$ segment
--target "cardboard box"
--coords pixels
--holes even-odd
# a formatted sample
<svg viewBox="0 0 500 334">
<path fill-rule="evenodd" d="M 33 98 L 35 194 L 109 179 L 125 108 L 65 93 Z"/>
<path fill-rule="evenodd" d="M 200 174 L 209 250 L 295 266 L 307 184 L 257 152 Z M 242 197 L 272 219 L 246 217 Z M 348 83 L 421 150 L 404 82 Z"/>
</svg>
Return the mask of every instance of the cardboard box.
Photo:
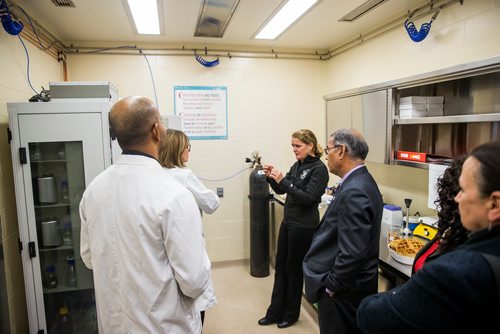
<svg viewBox="0 0 500 334">
<path fill-rule="evenodd" d="M 426 162 L 426 158 L 427 154 L 425 153 L 419 152 L 401 151 L 397 151 L 397 159 L 400 160 L 414 161 L 421 162 Z"/>
</svg>

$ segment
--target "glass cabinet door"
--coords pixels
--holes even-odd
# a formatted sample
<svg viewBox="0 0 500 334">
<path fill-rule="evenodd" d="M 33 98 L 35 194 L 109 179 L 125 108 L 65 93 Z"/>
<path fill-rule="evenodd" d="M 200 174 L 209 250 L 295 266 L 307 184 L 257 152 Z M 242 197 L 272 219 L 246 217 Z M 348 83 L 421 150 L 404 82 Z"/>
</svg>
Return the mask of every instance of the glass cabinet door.
<svg viewBox="0 0 500 334">
<path fill-rule="evenodd" d="M 78 208 L 85 186 L 83 158 L 83 149 L 81 141 L 69 141 L 65 142 L 41 142 L 29 143 L 30 165 L 37 237 L 45 311 L 45 317 L 48 333 L 61 333 L 61 327 L 70 326 L 82 333 L 88 333 L 97 332 L 97 327 L 92 273 L 83 263 L 79 255 L 80 218 Z"/>
<path fill-rule="evenodd" d="M 21 139 L 21 147 L 26 149 L 26 163 L 23 168 L 30 240 L 35 242 L 35 255 L 32 259 L 33 277 L 35 284 L 35 295 L 39 326 L 46 329 L 46 333 L 98 333 L 92 271 L 87 268 L 80 257 L 80 228 L 79 205 L 83 193 L 89 181 L 105 168 L 100 116 L 91 114 L 85 115 L 72 115 L 31 115 L 21 118 L 19 123 L 21 130 L 28 134 Z M 58 122 L 50 122 L 50 117 L 56 117 Z M 40 124 L 49 124 L 41 129 Z M 64 123 L 64 127 L 57 126 Z"/>
</svg>

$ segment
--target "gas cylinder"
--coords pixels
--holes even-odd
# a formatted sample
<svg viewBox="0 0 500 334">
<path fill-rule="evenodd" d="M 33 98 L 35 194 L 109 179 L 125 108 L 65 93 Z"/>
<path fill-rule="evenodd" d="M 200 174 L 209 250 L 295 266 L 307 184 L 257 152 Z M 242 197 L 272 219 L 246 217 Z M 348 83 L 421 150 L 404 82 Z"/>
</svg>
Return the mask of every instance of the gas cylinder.
<svg viewBox="0 0 500 334">
<path fill-rule="evenodd" d="M 250 201 L 250 274 L 255 277 L 265 277 L 269 275 L 270 254 L 269 201 L 270 197 L 269 188 L 263 168 L 260 162 L 260 157 L 257 158 L 255 167 L 251 173 L 249 178 L 250 186 L 250 193 L 248 197 Z"/>
</svg>

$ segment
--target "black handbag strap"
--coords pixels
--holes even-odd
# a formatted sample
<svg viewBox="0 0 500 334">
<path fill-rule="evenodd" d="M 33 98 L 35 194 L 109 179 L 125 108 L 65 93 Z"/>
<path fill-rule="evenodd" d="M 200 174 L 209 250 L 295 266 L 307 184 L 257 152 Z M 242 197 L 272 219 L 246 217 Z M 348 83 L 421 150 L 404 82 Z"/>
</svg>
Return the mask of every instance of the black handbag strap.
<svg viewBox="0 0 500 334">
<path fill-rule="evenodd" d="M 481 253 L 483 257 L 487 260 L 491 267 L 493 271 L 495 277 L 497 289 L 497 295 L 499 303 L 500 303 L 500 257 L 495 256 L 490 254 L 482 253 Z"/>
</svg>

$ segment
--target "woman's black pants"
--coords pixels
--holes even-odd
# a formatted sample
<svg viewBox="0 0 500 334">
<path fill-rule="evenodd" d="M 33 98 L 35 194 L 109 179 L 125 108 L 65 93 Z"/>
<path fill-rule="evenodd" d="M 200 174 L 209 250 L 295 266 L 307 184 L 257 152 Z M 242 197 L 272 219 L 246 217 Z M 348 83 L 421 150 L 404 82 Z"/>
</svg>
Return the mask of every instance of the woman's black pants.
<svg viewBox="0 0 500 334">
<path fill-rule="evenodd" d="M 290 226 L 283 222 L 280 227 L 278 239 L 274 283 L 271 302 L 266 314 L 266 318 L 272 321 L 277 322 L 283 321 L 294 322 L 298 320 L 300 314 L 300 310 L 303 287 L 303 275 L 302 262 L 311 244 L 314 231 L 314 228 L 302 228 Z"/>
</svg>

